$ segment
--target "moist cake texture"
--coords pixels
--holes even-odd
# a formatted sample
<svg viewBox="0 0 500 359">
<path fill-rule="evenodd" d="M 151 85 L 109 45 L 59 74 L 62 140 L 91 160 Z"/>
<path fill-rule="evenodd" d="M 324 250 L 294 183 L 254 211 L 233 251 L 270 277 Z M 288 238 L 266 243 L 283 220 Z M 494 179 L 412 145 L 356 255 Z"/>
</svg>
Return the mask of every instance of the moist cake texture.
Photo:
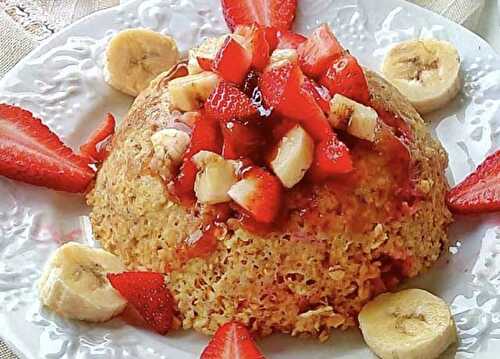
<svg viewBox="0 0 500 359">
<path fill-rule="evenodd" d="M 239 320 L 259 335 L 281 332 L 297 335 L 310 335 L 325 339 L 333 328 L 347 328 L 355 325 L 358 312 L 374 295 L 392 288 L 403 279 L 416 276 L 431 266 L 448 246 L 446 230 L 452 218 L 445 204 L 447 156 L 440 144 L 432 138 L 421 117 L 398 91 L 373 72 L 365 71 L 373 106 L 380 112 L 401 120 L 399 126 L 408 130 L 410 134 L 407 144 L 411 159 L 411 179 L 406 181 L 401 163 L 394 160 L 394 155 L 375 151 L 364 144 L 349 144 L 355 169 L 351 175 L 339 177 L 320 185 L 299 186 L 288 193 L 284 202 L 289 215 L 284 223 L 274 231 L 262 233 L 249 229 L 233 218 L 217 228 L 215 247 L 202 258 L 180 259 L 179 250 L 188 241 L 199 234 L 213 214 L 211 206 L 183 206 L 170 196 L 167 185 L 152 168 L 153 149 L 150 137 L 157 131 L 168 126 L 171 116 L 166 74 L 160 75 L 136 100 L 113 141 L 111 153 L 100 169 L 94 187 L 87 197 L 95 237 L 105 249 L 121 257 L 129 269 L 158 271 L 166 274 L 168 285 L 177 302 L 179 322 L 184 329 L 192 328 L 206 334 L 213 334 L 219 326 L 232 319 Z"/>
</svg>

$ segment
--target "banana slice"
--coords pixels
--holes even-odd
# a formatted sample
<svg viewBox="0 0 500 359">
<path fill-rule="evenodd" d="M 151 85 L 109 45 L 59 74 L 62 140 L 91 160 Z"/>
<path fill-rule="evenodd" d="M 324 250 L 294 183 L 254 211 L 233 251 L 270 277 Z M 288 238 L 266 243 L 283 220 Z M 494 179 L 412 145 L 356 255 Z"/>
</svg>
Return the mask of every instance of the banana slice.
<svg viewBox="0 0 500 359">
<path fill-rule="evenodd" d="M 154 78 L 161 73 L 169 69 L 179 61 L 179 54 L 175 40 L 168 36 L 146 29 L 137 28 L 122 31 L 113 37 L 108 46 L 106 52 L 106 59 L 105 78 L 106 82 L 116 89 L 132 96 L 137 96 L 141 91 L 145 89 Z"/>
<path fill-rule="evenodd" d="M 395 86 L 412 103 L 419 113 L 425 114 L 443 107 L 457 95 L 461 88 L 461 83 L 459 74 L 460 64 L 460 59 L 457 49 L 448 42 L 431 39 L 404 41 L 391 49 L 385 58 L 382 67 L 382 72 L 385 78 Z"/>
<path fill-rule="evenodd" d="M 170 81 L 168 84 L 168 88 L 172 107 L 181 111 L 193 111 L 198 110 L 207 99 L 220 81 L 220 77 L 212 72 L 206 71 L 197 74 L 180 77 Z"/>
<path fill-rule="evenodd" d="M 384 359 L 434 359 L 446 350 L 448 346 L 457 340 L 455 325 L 447 304 L 441 299 L 426 291 L 419 289 L 410 289 L 395 293 L 387 293 L 379 296 L 365 306 L 360 313 L 358 318 L 363 336 L 369 347 L 380 357 Z"/>
<path fill-rule="evenodd" d="M 119 258 L 103 250 L 91 248 L 80 244 L 71 242 L 60 247 L 46 265 L 38 284 L 39 290 L 39 297 L 42 303 L 63 317 L 93 322 L 101 322 L 106 321 L 123 311 L 127 303 L 111 285 L 105 276 L 109 272 L 123 272 L 125 268 Z"/>
</svg>

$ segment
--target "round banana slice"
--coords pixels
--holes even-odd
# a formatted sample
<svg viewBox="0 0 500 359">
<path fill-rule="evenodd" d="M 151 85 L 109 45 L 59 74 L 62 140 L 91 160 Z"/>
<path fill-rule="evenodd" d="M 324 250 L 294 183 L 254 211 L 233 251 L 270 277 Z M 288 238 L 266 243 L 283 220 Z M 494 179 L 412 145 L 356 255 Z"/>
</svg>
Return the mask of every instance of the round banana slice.
<svg viewBox="0 0 500 359">
<path fill-rule="evenodd" d="M 111 39 L 106 51 L 106 59 L 105 78 L 106 82 L 116 89 L 132 96 L 137 96 L 141 91 L 145 89 L 154 78 L 161 73 L 168 70 L 178 62 L 180 57 L 175 40 L 168 36 L 146 29 L 139 28 L 125 30 L 120 32 Z"/>
<path fill-rule="evenodd" d="M 443 107 L 457 95 L 461 88 L 461 84 L 459 72 L 460 66 L 460 59 L 457 49 L 449 42 L 430 39 L 421 39 L 402 42 L 393 47 L 385 57 L 382 67 L 382 72 L 385 78 L 397 88 L 412 103 L 419 113 L 425 114 Z"/>
<path fill-rule="evenodd" d="M 42 303 L 63 317 L 93 322 L 101 322 L 106 321 L 123 311 L 127 303 L 111 285 L 105 275 L 110 272 L 116 273 L 125 271 L 125 267 L 117 256 L 100 249 L 91 248 L 77 243 L 70 242 L 60 247 L 47 263 L 38 284 L 39 290 L 39 297 Z"/>
<path fill-rule="evenodd" d="M 370 348 L 382 359 L 434 359 L 446 350 L 448 346 L 457 340 L 455 325 L 447 304 L 441 299 L 426 291 L 419 289 L 409 289 L 394 293 L 386 293 L 377 297 L 363 308 L 358 317 L 363 337 Z"/>
</svg>

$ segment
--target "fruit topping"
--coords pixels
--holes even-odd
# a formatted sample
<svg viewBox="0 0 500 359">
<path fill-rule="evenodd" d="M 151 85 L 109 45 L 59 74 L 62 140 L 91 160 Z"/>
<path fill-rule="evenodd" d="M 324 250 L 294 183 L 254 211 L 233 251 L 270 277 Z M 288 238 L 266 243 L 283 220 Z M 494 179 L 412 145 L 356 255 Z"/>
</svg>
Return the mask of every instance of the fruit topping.
<svg viewBox="0 0 500 359">
<path fill-rule="evenodd" d="M 176 257 L 179 261 L 181 265 L 186 263 L 190 260 L 196 258 L 208 258 L 217 248 L 217 227 L 213 225 L 208 225 L 203 230 L 198 230 L 185 240 L 183 244 L 176 249 Z"/>
<path fill-rule="evenodd" d="M 287 133 L 281 140 L 275 150 L 275 154 L 270 163 L 272 169 L 275 174 L 280 180 L 284 187 L 291 188 L 300 182 L 311 165 L 314 157 L 314 142 L 310 135 L 300 126 L 296 126 Z"/>
<path fill-rule="evenodd" d="M 276 68 L 285 65 L 287 62 L 292 64 L 296 64 L 298 60 L 298 55 L 296 50 L 294 49 L 275 49 L 271 55 L 269 62 L 268 69 L 272 68 Z"/>
<path fill-rule="evenodd" d="M 213 62 L 213 70 L 219 74 L 224 80 L 237 84 L 241 84 L 242 83 L 252 64 L 252 52 L 241 44 L 232 36 L 228 36 L 221 48 L 218 52 Z"/>
<path fill-rule="evenodd" d="M 113 286 L 129 303 L 157 333 L 164 335 L 171 329 L 174 315 L 175 306 L 174 299 L 166 285 L 162 274 L 151 272 L 126 272 L 118 274 L 110 273 L 106 276 Z"/>
<path fill-rule="evenodd" d="M 183 111 L 194 111 L 199 109 L 210 95 L 219 82 L 220 78 L 215 73 L 207 71 L 178 78 L 171 80 L 168 84 L 168 88 L 171 104 L 173 108 Z"/>
<path fill-rule="evenodd" d="M 0 174 L 9 178 L 39 186 L 44 186 L 55 190 L 78 193 L 84 192 L 94 177 L 95 173 L 89 166 L 89 159 L 78 155 L 68 147 L 52 132 L 29 112 L 18 107 L 0 104 Z"/>
<path fill-rule="evenodd" d="M 320 106 L 324 113 L 329 114 L 330 112 L 330 103 L 331 97 L 328 90 L 324 87 L 318 84 L 313 80 L 305 76 L 305 79 L 302 88 L 311 95 L 313 96 L 319 106 Z"/>
<path fill-rule="evenodd" d="M 324 24 L 315 30 L 306 41 L 301 44 L 297 49 L 301 68 L 306 75 L 315 78 L 319 78 L 333 61 L 341 57 L 344 52 L 344 50 L 335 37 L 328 25 Z"/>
<path fill-rule="evenodd" d="M 270 53 L 270 46 L 268 43 L 266 35 L 266 28 L 256 25 L 251 26 L 238 26 L 234 33 L 244 37 L 248 43 L 251 50 L 252 56 L 252 67 L 257 70 L 262 71 L 266 66 L 269 61 Z"/>
<path fill-rule="evenodd" d="M 290 31 L 279 31 L 277 34 L 278 43 L 276 48 L 279 49 L 296 49 L 300 46 L 299 45 L 306 41 L 307 39 L 306 37 L 300 34 Z"/>
<path fill-rule="evenodd" d="M 366 79 L 363 70 L 354 57 L 348 54 L 344 54 L 344 55 L 331 63 L 325 73 L 321 78 L 319 82 L 324 86 L 329 89 L 331 95 L 340 94 L 360 103 L 367 105 L 369 102 L 370 96 Z"/>
<path fill-rule="evenodd" d="M 154 153 L 154 159 L 158 160 L 162 164 L 159 172 L 165 179 L 170 178 L 174 169 L 181 164 L 185 151 L 186 151 L 190 141 L 190 137 L 186 132 L 172 128 L 167 128 L 154 133 L 151 137 Z"/>
<path fill-rule="evenodd" d="M 193 48 L 189 51 L 188 68 L 189 74 L 194 74 L 202 72 L 203 70 L 207 71 L 211 71 L 212 65 L 215 58 L 219 50 L 223 46 L 224 42 L 229 35 L 224 35 L 217 37 L 211 37 L 206 39 L 197 47 Z M 202 61 L 203 63 L 203 68 L 202 65 Z M 201 58 L 201 62 L 199 61 Z"/>
<path fill-rule="evenodd" d="M 232 199 L 227 194 L 229 190 L 238 180 L 236 173 L 239 165 L 234 161 L 226 160 L 221 156 L 215 153 L 207 151 L 199 151 L 192 159 L 198 170 L 194 187 L 198 203 L 213 204 L 228 202 Z"/>
<path fill-rule="evenodd" d="M 229 121 L 227 122 L 221 123 L 221 127 L 224 140 L 222 154 L 224 158 L 228 159 L 249 158 L 255 162 L 259 162 L 259 156 L 261 155 L 261 151 L 266 142 L 261 129 L 252 123 L 247 123 L 243 124 L 236 121 Z"/>
<path fill-rule="evenodd" d="M 372 108 L 356 102 L 340 94 L 336 94 L 330 103 L 330 114 L 329 118 L 331 125 L 335 128 L 347 131 L 350 134 L 358 138 L 373 142 L 375 141 L 378 119 L 378 113 Z"/>
<path fill-rule="evenodd" d="M 268 27 L 273 27 L 279 30 L 290 30 L 296 14 L 297 0 L 221 0 L 225 20 L 228 26 L 231 30 L 235 29 L 237 25 L 249 25 L 256 24 Z"/>
<path fill-rule="evenodd" d="M 223 122 L 236 119 L 241 120 L 247 119 L 257 114 L 257 109 L 246 95 L 236 87 L 224 81 L 221 81 L 207 100 L 205 104 L 205 113 L 207 117 L 213 120 L 217 120 Z"/>
<path fill-rule="evenodd" d="M 325 115 L 313 96 L 310 92 L 303 89 L 305 78 L 298 65 L 287 64 L 278 68 L 268 70 L 261 76 L 260 87 L 264 101 L 267 106 L 271 107 L 282 116 L 298 121 L 311 136 L 316 140 L 324 140 L 330 138 L 332 130 Z"/>
<path fill-rule="evenodd" d="M 280 180 L 262 168 L 258 167 L 250 167 L 243 172 L 243 179 L 232 186 L 228 193 L 231 198 L 240 206 L 250 214 L 256 221 L 264 223 L 271 223 L 277 216 L 281 208 L 283 192 Z"/>
<path fill-rule="evenodd" d="M 316 146 L 314 160 L 310 170 L 312 180 L 316 182 L 322 181 L 334 175 L 343 174 L 348 173 L 353 170 L 353 166 L 349 150 L 345 144 L 338 140 L 335 134 L 332 131 L 330 139 L 322 141 Z"/>
<path fill-rule="evenodd" d="M 197 153 L 204 150 L 213 152 L 218 154 L 221 153 L 222 145 L 222 138 L 219 127 L 218 122 L 211 120 L 206 116 L 202 116 L 195 122 L 191 136 L 191 141 L 185 154 L 179 175 L 175 181 L 174 188 L 176 195 L 183 199 L 194 200 L 194 186 L 196 178 L 197 170 L 196 166 L 192 160 L 192 157 Z"/>
<path fill-rule="evenodd" d="M 235 321 L 232 321 L 225 324 L 219 328 L 208 345 L 201 354 L 200 359 L 265 359 L 262 353 L 260 352 L 247 328 L 240 323 Z"/>
<path fill-rule="evenodd" d="M 448 192 L 447 197 L 447 203 L 449 207 L 453 212 L 465 214 L 474 213 L 482 213 L 500 211 L 500 150 L 489 156 L 475 171 L 471 174 L 455 187 Z"/>
<path fill-rule="evenodd" d="M 100 163 L 104 161 L 107 157 L 109 153 L 108 146 L 115 132 L 115 127 L 116 123 L 115 119 L 112 114 L 107 113 L 106 118 L 100 126 L 87 140 L 84 144 L 80 146 L 80 154 L 85 157 L 89 158 L 92 162 L 96 163 Z"/>
</svg>

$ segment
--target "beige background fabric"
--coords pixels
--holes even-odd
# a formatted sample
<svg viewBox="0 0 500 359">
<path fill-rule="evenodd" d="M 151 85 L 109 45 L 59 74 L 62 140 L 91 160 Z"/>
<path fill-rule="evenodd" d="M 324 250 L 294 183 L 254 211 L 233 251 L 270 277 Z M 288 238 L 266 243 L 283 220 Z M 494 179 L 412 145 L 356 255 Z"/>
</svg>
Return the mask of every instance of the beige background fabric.
<svg viewBox="0 0 500 359">
<path fill-rule="evenodd" d="M 20 60 L 42 41 L 54 33 L 84 16 L 98 10 L 117 5 L 120 0 L 0 0 L 0 78 Z M 486 1 L 492 3 L 497 0 L 409 0 L 412 2 L 425 7 L 451 19 L 474 31 L 481 27 L 480 21 Z M 0 359 L 13 359 L 17 358 L 0 339 Z M 489 9 L 493 4 L 487 3 Z"/>
</svg>

